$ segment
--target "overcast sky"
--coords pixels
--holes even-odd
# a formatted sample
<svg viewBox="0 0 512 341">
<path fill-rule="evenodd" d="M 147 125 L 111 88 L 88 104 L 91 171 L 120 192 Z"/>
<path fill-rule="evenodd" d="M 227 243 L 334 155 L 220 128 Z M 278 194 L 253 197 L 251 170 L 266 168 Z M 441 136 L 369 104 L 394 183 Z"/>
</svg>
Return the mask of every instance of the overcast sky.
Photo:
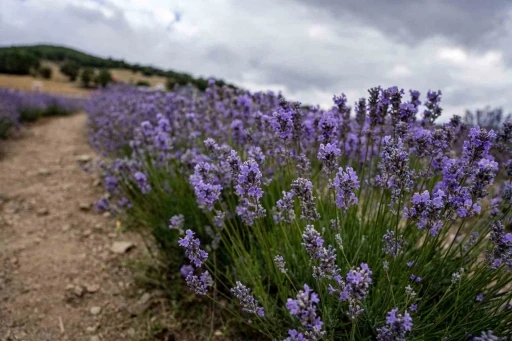
<svg viewBox="0 0 512 341">
<path fill-rule="evenodd" d="M 259 0 L 0 0 L 0 45 L 47 43 L 67 45 L 93 54 L 192 73 L 197 76 L 214 76 L 252 90 L 281 90 L 287 97 L 311 104 L 330 106 L 332 95 L 344 92 L 353 103 L 371 87 L 397 85 L 405 89 L 419 89 L 423 96 L 427 90 L 442 90 L 446 115 L 462 114 L 465 108 L 476 109 L 487 105 L 502 106 L 508 112 L 512 111 L 512 1 L 504 0 Z"/>
</svg>

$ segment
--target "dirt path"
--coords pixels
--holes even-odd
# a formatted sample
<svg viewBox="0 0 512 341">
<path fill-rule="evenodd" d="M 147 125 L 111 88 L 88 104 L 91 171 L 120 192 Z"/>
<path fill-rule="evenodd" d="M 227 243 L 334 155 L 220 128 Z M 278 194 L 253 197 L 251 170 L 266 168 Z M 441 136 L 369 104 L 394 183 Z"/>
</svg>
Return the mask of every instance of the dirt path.
<svg viewBox="0 0 512 341">
<path fill-rule="evenodd" d="M 80 159 L 86 160 L 95 155 L 87 144 L 86 129 L 86 116 L 82 114 L 69 117 L 46 119 L 24 128 L 20 136 L 1 142 L 0 171 L 0 340 L 54 341 L 59 340 L 129 340 L 133 332 L 129 311 L 137 299 L 126 297 L 127 287 L 132 287 L 131 276 L 122 263 L 143 248 L 139 245 L 132 251 L 117 253 L 111 250 L 113 243 L 119 241 L 137 241 L 134 236 L 117 233 L 114 218 L 95 213 L 89 206 L 102 194 L 102 189 L 92 175 L 83 171 L 79 164 Z"/>
</svg>

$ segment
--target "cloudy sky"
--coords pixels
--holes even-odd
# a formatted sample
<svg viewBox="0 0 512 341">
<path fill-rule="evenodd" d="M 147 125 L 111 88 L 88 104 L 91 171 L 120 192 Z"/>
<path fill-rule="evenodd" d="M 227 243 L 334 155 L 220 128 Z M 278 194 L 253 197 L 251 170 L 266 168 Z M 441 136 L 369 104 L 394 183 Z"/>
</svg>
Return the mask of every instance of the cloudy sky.
<svg viewBox="0 0 512 341">
<path fill-rule="evenodd" d="M 280 90 L 288 97 L 307 103 L 329 106 L 333 94 L 345 93 L 351 102 L 364 95 L 369 87 L 397 85 L 406 89 L 419 89 L 424 95 L 428 89 L 441 89 L 446 114 L 462 114 L 465 108 L 479 108 L 487 105 L 500 106 L 512 113 L 512 1 L 506 0 L 260 0 L 0 0 L 0 45 L 46 43 L 67 45 L 93 54 L 188 72 L 198 76 L 214 76 L 252 90 Z"/>
</svg>

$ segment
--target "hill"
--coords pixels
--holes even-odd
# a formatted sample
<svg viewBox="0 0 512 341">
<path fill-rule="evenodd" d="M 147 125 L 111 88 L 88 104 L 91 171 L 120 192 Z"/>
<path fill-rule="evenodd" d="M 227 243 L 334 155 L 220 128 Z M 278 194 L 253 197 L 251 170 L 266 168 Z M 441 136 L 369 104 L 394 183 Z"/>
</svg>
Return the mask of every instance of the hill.
<svg viewBox="0 0 512 341">
<path fill-rule="evenodd" d="M 121 59 L 105 58 L 91 55 L 68 47 L 48 45 L 35 45 L 31 46 L 20 46 L 0 47 L 0 73 L 5 73 L 21 75 L 28 75 L 33 68 L 37 69 L 43 61 L 49 61 L 59 63 L 66 61 L 72 61 L 82 67 L 131 70 L 134 74 L 139 72 L 146 76 L 157 76 L 171 79 L 176 83 L 180 85 L 185 85 L 190 83 L 200 89 L 205 89 L 207 85 L 207 79 L 194 77 L 187 73 L 178 72 L 171 70 L 163 70 L 153 66 L 128 63 Z M 226 84 L 221 80 L 216 80 L 219 85 Z"/>
</svg>

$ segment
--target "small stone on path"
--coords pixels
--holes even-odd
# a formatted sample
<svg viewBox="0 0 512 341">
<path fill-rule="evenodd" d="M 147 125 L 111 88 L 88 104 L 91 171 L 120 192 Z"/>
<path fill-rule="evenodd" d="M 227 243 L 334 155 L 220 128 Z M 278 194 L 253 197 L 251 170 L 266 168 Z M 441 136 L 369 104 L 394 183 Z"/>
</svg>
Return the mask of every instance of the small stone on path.
<svg viewBox="0 0 512 341">
<path fill-rule="evenodd" d="M 84 290 L 82 286 L 81 286 L 78 285 L 73 288 L 73 291 L 76 296 L 81 297 L 83 296 Z"/>
<path fill-rule="evenodd" d="M 117 241 L 113 243 L 110 249 L 113 253 L 122 254 L 126 253 L 127 251 L 136 246 L 131 242 L 121 241 Z"/>
<path fill-rule="evenodd" d="M 85 211 L 89 211 L 91 208 L 91 204 L 85 203 L 80 203 L 79 206 L 80 210 Z"/>
<path fill-rule="evenodd" d="M 41 208 L 37 210 L 37 214 L 40 216 L 44 216 L 49 214 L 49 210 L 46 208 Z"/>
<path fill-rule="evenodd" d="M 76 160 L 79 162 L 88 162 L 92 160 L 92 156 L 91 156 L 87 154 L 83 154 L 78 156 L 77 155 Z"/>
<path fill-rule="evenodd" d="M 51 174 L 51 171 L 49 169 L 45 168 L 41 168 L 38 170 L 38 174 L 43 176 L 47 176 Z"/>
<path fill-rule="evenodd" d="M 90 310 L 90 313 L 93 315 L 98 315 L 100 314 L 102 309 L 100 308 L 102 307 L 94 306 L 96 307 L 92 307 Z"/>
<path fill-rule="evenodd" d="M 88 293 L 95 293 L 99 291 L 100 290 L 100 286 L 96 284 L 88 284 L 87 286 L 86 284 L 86 289 Z"/>
</svg>

